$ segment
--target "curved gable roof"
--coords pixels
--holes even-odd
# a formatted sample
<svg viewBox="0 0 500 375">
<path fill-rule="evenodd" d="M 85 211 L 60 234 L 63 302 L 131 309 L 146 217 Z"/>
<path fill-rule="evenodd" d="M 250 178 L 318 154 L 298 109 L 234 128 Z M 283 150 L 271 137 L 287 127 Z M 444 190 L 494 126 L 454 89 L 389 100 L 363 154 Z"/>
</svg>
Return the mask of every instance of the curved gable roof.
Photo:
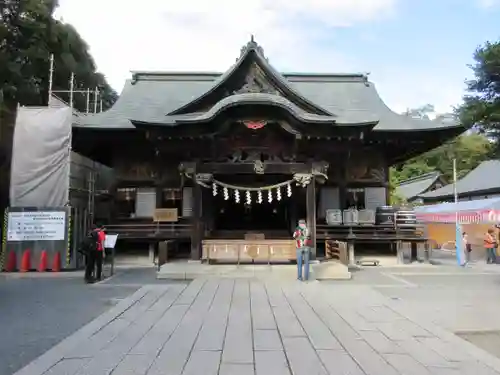
<svg viewBox="0 0 500 375">
<path fill-rule="evenodd" d="M 170 112 L 166 115 L 170 116 L 194 112 L 191 108 L 202 101 L 217 90 L 223 87 L 234 74 L 249 60 L 254 61 L 273 82 L 280 91 L 283 91 L 290 101 L 300 103 L 309 109 L 315 114 L 328 116 L 332 116 L 332 113 L 306 98 L 298 91 L 291 86 L 284 76 L 272 67 L 264 56 L 263 49 L 254 40 L 252 35 L 251 41 L 242 49 L 240 57 L 232 67 L 217 79 L 212 87 L 201 95 L 193 100 Z"/>
<path fill-rule="evenodd" d="M 195 117 L 217 105 L 216 101 L 224 100 L 228 93 L 222 95 L 204 108 L 199 108 L 199 103 L 218 90 L 223 93 L 225 84 L 235 74 L 242 74 L 241 68 L 248 63 L 256 64 L 268 80 L 281 91 L 283 97 L 298 108 L 301 114 L 308 113 L 316 118 L 323 116 L 336 125 L 345 125 L 374 124 L 373 131 L 388 132 L 413 131 L 434 131 L 452 129 L 455 133 L 462 128 L 454 121 L 416 119 L 393 112 L 383 101 L 375 87 L 366 74 L 349 74 L 279 73 L 270 65 L 264 56 L 261 47 L 252 40 L 241 50 L 241 56 L 233 66 L 223 74 L 219 73 L 187 72 L 133 72 L 133 79 L 126 82 L 118 100 L 113 107 L 103 113 L 89 114 L 75 121 L 76 126 L 91 128 L 124 129 L 135 129 L 132 120 L 170 125 L 183 117 Z"/>
<path fill-rule="evenodd" d="M 226 97 L 218 102 L 206 112 L 196 112 L 178 115 L 166 116 L 164 120 L 160 122 L 154 119 L 147 120 L 141 119 L 131 119 L 132 123 L 137 124 L 144 123 L 176 125 L 186 123 L 192 123 L 207 122 L 212 120 L 222 112 L 229 108 L 247 104 L 266 106 L 271 106 L 281 108 L 287 111 L 293 116 L 302 122 L 311 123 L 335 123 L 335 117 L 309 113 L 300 108 L 286 98 L 281 96 L 265 93 L 242 93 Z"/>
</svg>

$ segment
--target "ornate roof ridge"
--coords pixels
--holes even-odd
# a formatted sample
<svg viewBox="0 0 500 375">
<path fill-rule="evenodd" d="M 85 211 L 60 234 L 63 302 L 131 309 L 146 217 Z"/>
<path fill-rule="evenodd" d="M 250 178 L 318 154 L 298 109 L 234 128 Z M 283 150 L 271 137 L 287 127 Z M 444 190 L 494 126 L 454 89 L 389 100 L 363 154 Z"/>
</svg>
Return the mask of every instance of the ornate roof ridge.
<svg viewBox="0 0 500 375">
<path fill-rule="evenodd" d="M 251 36 L 250 40 L 246 45 L 241 48 L 240 53 L 240 58 L 244 56 L 247 53 L 252 50 L 256 51 L 258 53 L 267 60 L 268 60 L 265 56 L 263 47 L 261 46 L 256 42 L 253 34 L 251 34 Z"/>
<path fill-rule="evenodd" d="M 217 78 L 223 75 L 223 72 L 211 71 L 182 71 L 168 70 L 164 71 L 160 70 L 157 71 L 153 70 L 136 70 L 131 71 L 132 79 L 139 80 L 142 78 L 149 78 L 160 77 L 164 78 L 168 76 L 179 77 L 210 77 Z M 305 72 L 279 72 L 283 77 L 287 79 L 291 78 L 294 81 L 298 81 L 302 78 L 308 81 L 324 78 L 329 79 L 342 78 L 346 79 L 353 78 L 355 82 L 363 81 L 369 76 L 365 73 L 361 73 L 355 72 L 351 73 L 347 72 L 313 72 L 309 73 Z"/>
</svg>

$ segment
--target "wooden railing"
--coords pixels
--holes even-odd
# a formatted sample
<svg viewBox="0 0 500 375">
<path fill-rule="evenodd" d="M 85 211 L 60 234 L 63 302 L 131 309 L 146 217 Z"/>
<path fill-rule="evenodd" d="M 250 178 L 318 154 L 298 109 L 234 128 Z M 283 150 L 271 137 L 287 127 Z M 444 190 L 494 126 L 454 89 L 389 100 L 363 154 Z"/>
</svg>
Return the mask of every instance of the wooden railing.
<svg viewBox="0 0 500 375">
<path fill-rule="evenodd" d="M 255 239 L 251 240 L 204 240 L 203 243 L 202 259 L 209 261 L 236 262 L 236 263 L 253 262 L 264 262 L 269 264 L 275 262 L 286 262 L 296 259 L 296 254 L 295 241 L 290 239 L 286 240 L 276 240 Z"/>
<path fill-rule="evenodd" d="M 325 240 L 325 251 L 326 259 L 332 259 L 340 261 L 343 264 L 347 265 L 348 263 L 347 243 L 334 240 Z"/>
<path fill-rule="evenodd" d="M 106 225 L 106 232 L 112 234 L 118 234 L 120 239 L 169 239 L 190 238 L 192 225 L 188 223 L 121 223 L 119 224 L 114 224 Z"/>
<path fill-rule="evenodd" d="M 351 237 L 357 241 L 371 241 L 369 240 L 380 241 L 386 240 L 388 241 L 408 239 L 409 240 L 413 239 L 418 241 L 421 240 L 425 240 L 423 226 L 417 224 L 417 225 L 412 228 L 397 228 L 380 225 L 356 225 L 352 226 L 338 225 L 316 224 L 316 236 L 318 240 L 325 240 L 329 239 L 340 240 L 340 241 L 348 239 Z"/>
</svg>

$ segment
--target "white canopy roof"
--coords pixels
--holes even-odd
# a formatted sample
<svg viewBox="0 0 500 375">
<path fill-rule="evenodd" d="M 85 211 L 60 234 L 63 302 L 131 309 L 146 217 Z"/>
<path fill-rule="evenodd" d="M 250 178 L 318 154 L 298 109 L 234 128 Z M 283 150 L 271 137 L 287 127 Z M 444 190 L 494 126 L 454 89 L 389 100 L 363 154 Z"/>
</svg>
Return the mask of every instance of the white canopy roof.
<svg viewBox="0 0 500 375">
<path fill-rule="evenodd" d="M 450 202 L 433 205 L 428 205 L 414 208 L 417 213 L 446 213 L 460 211 L 458 212 L 467 211 L 500 210 L 500 197 L 484 199 L 467 201 L 459 201 L 458 203 Z"/>
<path fill-rule="evenodd" d="M 459 216 L 459 221 L 463 223 L 470 222 L 481 223 L 500 222 L 500 197 L 486 199 L 467 201 L 460 201 L 456 203 L 451 202 L 417 207 L 415 209 L 418 218 L 423 221 L 430 222 L 455 222 L 455 214 L 458 210 Z"/>
</svg>

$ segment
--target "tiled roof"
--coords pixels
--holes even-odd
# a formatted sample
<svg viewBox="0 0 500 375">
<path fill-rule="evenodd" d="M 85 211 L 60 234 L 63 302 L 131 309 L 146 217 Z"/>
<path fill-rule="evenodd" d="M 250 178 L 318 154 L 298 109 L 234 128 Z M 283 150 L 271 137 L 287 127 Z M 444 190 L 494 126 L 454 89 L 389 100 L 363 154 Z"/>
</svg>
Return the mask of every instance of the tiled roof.
<svg viewBox="0 0 500 375">
<path fill-rule="evenodd" d="M 373 83 L 368 81 L 367 74 L 333 74 L 279 73 L 260 55 L 261 51 L 255 43 L 251 54 L 247 51 L 225 74 L 192 72 L 134 72 L 134 80 L 128 80 L 118 100 L 113 107 L 102 113 L 88 115 L 76 122 L 76 126 L 95 128 L 134 128 L 130 120 L 136 120 L 140 122 L 152 121 L 170 126 L 177 124 L 176 119 L 168 114 L 174 114 L 194 101 L 200 100 L 221 85 L 241 65 L 241 59 L 253 58 L 264 67 L 285 93 L 288 101 L 303 100 L 319 110 L 313 115 L 319 115 L 333 124 L 344 125 L 353 125 L 373 122 L 375 131 L 427 131 L 460 127 L 455 121 L 447 119 L 431 120 L 417 119 L 395 113 L 387 107 L 380 97 Z M 298 116 L 305 118 L 309 115 L 306 111 Z"/>
<path fill-rule="evenodd" d="M 407 200 L 411 200 L 416 197 L 425 192 L 438 180 L 440 176 L 439 172 L 435 171 L 410 179 L 404 181 L 399 184 L 396 189 L 396 193 L 401 197 Z"/>
<path fill-rule="evenodd" d="M 490 160 L 481 163 L 481 164 L 461 179 L 457 181 L 457 194 L 460 196 L 474 195 L 474 193 L 491 192 L 500 192 L 500 160 Z M 454 192 L 453 183 L 436 190 L 419 195 L 425 199 L 441 199 L 453 197 Z"/>
</svg>

